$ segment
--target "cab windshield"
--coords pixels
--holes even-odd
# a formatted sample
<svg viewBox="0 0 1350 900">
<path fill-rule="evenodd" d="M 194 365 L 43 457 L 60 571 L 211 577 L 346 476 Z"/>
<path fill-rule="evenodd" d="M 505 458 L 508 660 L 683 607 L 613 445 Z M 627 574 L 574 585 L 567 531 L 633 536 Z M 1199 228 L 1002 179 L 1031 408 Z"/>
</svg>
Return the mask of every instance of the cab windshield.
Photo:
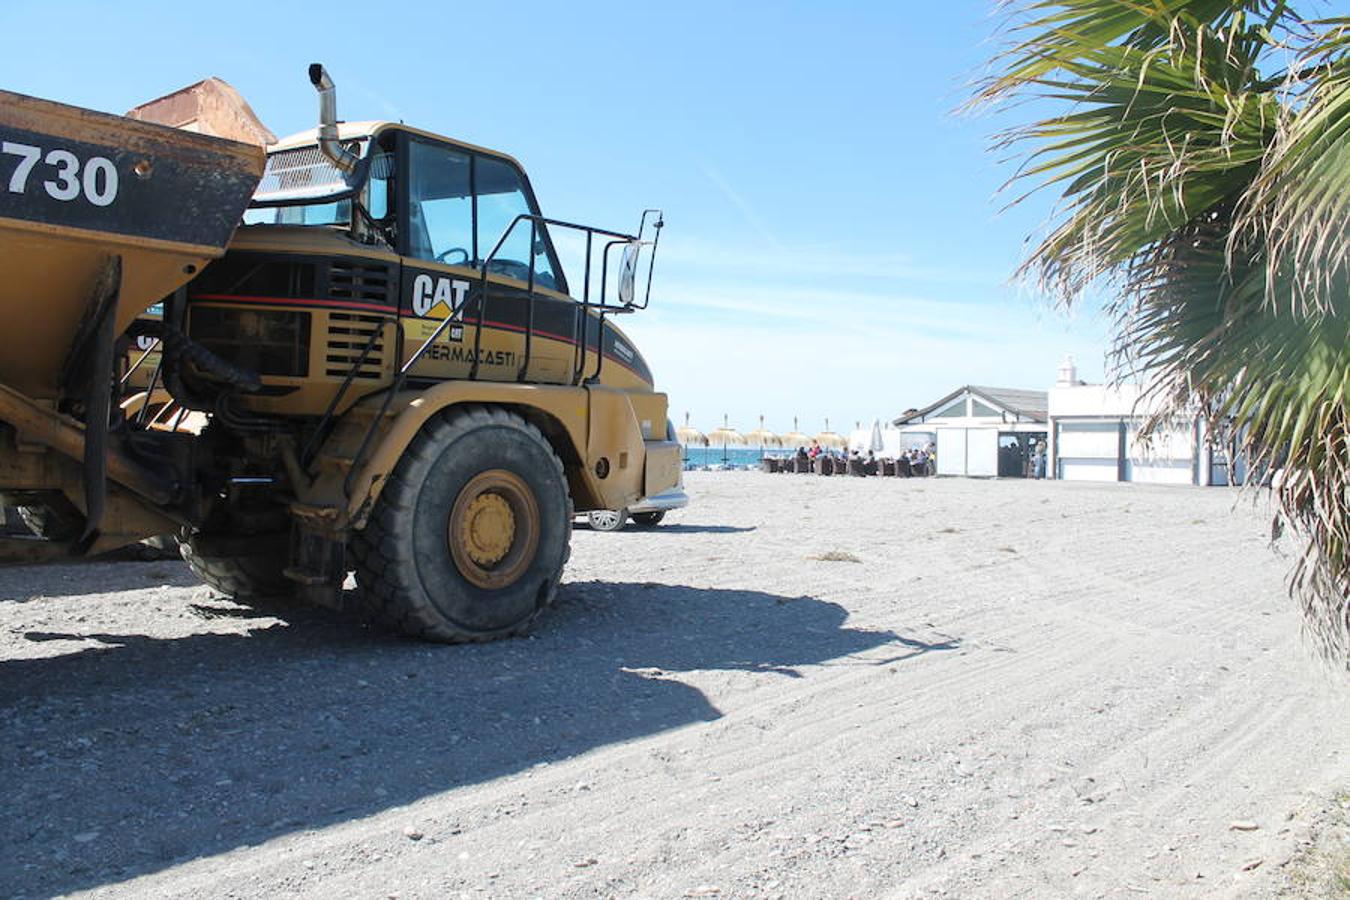
<svg viewBox="0 0 1350 900">
<path fill-rule="evenodd" d="M 405 256 L 430 262 L 476 268 L 563 292 L 567 288 L 554 260 L 546 226 L 519 219 L 537 212 L 521 172 L 505 159 L 417 137 L 408 141 L 409 173 L 400 189 L 407 209 L 407 230 L 400 243 Z M 380 140 L 372 151 L 369 137 L 346 144 L 362 161 L 356 171 L 365 175 L 354 194 L 352 182 L 314 145 L 270 152 L 263 177 L 243 218 L 245 225 L 283 225 L 352 228 L 354 198 L 364 211 L 356 225 L 376 227 L 393 245 L 395 232 L 392 193 L 395 155 L 392 140 Z"/>
<path fill-rule="evenodd" d="M 534 215 L 536 210 L 519 169 L 504 159 L 415 137 L 410 143 L 408 189 L 408 256 L 446 264 L 478 268 L 551 289 L 566 290 L 550 255 L 547 228 L 517 217 Z"/>
</svg>

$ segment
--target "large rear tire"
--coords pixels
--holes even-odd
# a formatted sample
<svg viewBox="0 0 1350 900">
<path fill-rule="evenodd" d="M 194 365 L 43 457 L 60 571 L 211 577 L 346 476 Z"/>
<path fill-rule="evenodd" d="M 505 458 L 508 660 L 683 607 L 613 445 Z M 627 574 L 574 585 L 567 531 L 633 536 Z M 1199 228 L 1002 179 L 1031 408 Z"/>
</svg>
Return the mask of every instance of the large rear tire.
<svg viewBox="0 0 1350 900">
<path fill-rule="evenodd" d="M 258 548 L 262 552 L 246 556 L 228 556 L 210 555 L 204 548 L 194 535 L 179 542 L 180 553 L 194 574 L 210 587 L 242 603 L 283 600 L 294 594 L 297 585 L 284 576 L 288 550 L 284 542 L 272 541 Z"/>
<path fill-rule="evenodd" d="M 437 415 L 424 426 L 391 473 L 365 527 L 353 536 L 351 547 L 363 600 L 372 617 L 388 627 L 416 637 L 445 642 L 486 641 L 522 633 L 553 600 L 570 548 L 572 507 L 563 465 L 539 430 L 511 412 L 492 407 L 472 406 Z"/>
</svg>

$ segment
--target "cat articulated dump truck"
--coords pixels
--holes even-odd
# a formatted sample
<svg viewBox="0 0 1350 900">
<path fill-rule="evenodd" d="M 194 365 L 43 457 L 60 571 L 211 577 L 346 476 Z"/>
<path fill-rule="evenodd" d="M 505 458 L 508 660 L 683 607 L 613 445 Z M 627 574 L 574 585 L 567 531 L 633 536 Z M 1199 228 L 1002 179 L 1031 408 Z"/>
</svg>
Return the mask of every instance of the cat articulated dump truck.
<svg viewBox="0 0 1350 900">
<path fill-rule="evenodd" d="M 619 509 L 677 484 L 680 462 L 663 393 L 614 318 L 646 306 L 662 215 L 646 211 L 634 235 L 544 218 L 521 166 L 510 157 L 392 122 L 337 123 L 333 84 L 317 64 L 309 72 L 320 99 L 320 127 L 266 148 L 0 91 L 0 503 L 21 508 L 41 538 L 0 537 L 0 560 L 27 563 L 99 553 L 152 536 L 174 534 L 192 568 L 210 585 L 239 598 L 286 597 L 341 607 L 345 577 L 354 569 L 360 601 L 377 619 L 410 634 L 442 641 L 485 640 L 520 632 L 552 601 L 568 554 L 574 510 Z M 553 241 L 563 236 L 582 262 L 569 283 Z"/>
</svg>

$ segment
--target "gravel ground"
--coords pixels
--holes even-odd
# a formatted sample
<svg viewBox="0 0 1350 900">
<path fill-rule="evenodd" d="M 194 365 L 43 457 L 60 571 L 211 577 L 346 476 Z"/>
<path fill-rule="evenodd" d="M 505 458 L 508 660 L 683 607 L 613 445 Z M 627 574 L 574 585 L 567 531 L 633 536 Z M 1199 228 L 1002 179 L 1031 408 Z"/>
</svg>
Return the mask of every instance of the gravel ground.
<svg viewBox="0 0 1350 900">
<path fill-rule="evenodd" d="M 177 563 L 102 563 L 0 571 L 0 896 L 319 897 L 1266 897 L 1303 889 L 1298 872 L 1350 787 L 1350 710 L 1346 680 L 1312 659 L 1282 581 L 1288 562 L 1270 548 L 1266 515 L 1224 490 L 1012 481 L 855 479 L 694 472 L 687 481 L 694 504 L 652 532 L 578 533 L 558 604 L 528 639 L 450 648 L 407 642 L 326 613 L 249 610 L 213 595 Z"/>
</svg>

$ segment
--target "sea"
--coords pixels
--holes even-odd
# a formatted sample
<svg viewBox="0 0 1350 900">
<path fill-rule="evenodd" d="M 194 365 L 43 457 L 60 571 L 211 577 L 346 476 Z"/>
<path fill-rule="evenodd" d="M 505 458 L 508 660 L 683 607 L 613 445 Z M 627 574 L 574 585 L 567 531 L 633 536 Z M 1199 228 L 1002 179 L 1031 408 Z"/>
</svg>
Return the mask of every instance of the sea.
<svg viewBox="0 0 1350 900">
<path fill-rule="evenodd" d="M 788 457 L 794 451 L 783 449 L 766 449 L 739 447 L 682 447 L 685 470 L 695 470 L 715 467 L 740 468 L 756 468 L 764 456 Z"/>
</svg>

